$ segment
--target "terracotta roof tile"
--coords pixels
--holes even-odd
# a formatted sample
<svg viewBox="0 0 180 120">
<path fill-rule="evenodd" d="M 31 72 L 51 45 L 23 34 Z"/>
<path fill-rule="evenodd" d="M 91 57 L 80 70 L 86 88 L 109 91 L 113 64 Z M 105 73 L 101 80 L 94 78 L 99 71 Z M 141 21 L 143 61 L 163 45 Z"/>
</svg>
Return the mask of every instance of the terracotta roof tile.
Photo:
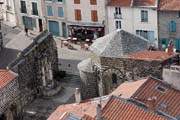
<svg viewBox="0 0 180 120">
<path fill-rule="evenodd" d="M 5 86 L 17 76 L 16 74 L 10 71 L 6 70 L 0 70 L 0 89 L 4 87 Z"/>
<path fill-rule="evenodd" d="M 148 79 L 142 79 L 144 80 L 139 80 L 134 82 L 130 82 L 129 84 L 129 82 L 125 83 L 122 84 L 111 93 L 113 95 L 119 96 L 123 98 L 130 98 L 143 83 L 144 85 L 144 82 Z"/>
<path fill-rule="evenodd" d="M 135 93 L 131 98 L 135 99 L 142 102 L 146 104 L 147 100 L 150 98 L 154 97 L 156 98 L 155 102 L 155 106 L 156 110 L 161 111 L 172 116 L 176 118 L 180 115 L 180 91 L 177 90 L 173 88 L 168 84 L 167 84 L 162 81 L 151 78 L 149 78 Z M 164 108 L 162 107 L 163 105 L 164 107 Z"/>
<path fill-rule="evenodd" d="M 161 11 L 180 11 L 180 1 L 178 0 L 159 0 L 159 5 L 158 9 Z"/>
<path fill-rule="evenodd" d="M 134 6 L 155 6 L 156 4 L 156 0 L 134 0 L 133 5 Z"/>
<path fill-rule="evenodd" d="M 150 60 L 165 60 L 172 57 L 173 56 L 179 55 L 176 53 L 173 54 L 175 55 L 168 55 L 166 52 L 162 51 L 142 51 L 144 52 L 140 52 L 132 54 L 125 56 L 125 58 L 137 59 Z"/>
<path fill-rule="evenodd" d="M 110 0 L 112 1 L 108 2 L 107 6 L 113 6 L 126 7 L 130 7 L 131 5 L 131 0 Z"/>
<path fill-rule="evenodd" d="M 85 114 L 92 117 L 93 119 L 96 115 L 96 108 L 97 104 L 96 99 L 100 99 L 98 98 L 93 98 L 95 99 L 91 99 L 85 102 L 83 102 L 79 104 L 76 103 L 72 104 L 62 105 L 57 108 L 54 112 L 48 119 L 49 120 L 59 120 L 59 118 L 61 118 L 63 114 L 67 112 L 70 113 L 74 113 L 72 114 L 76 115 L 80 117 L 83 117 Z M 102 102 L 102 107 L 106 106 L 105 105 L 108 101 L 108 99 Z M 107 98 L 109 98 L 108 95 Z"/>
<path fill-rule="evenodd" d="M 145 110 L 144 109 L 137 106 L 132 103 L 125 101 L 121 100 L 120 98 L 112 97 L 106 105 L 102 111 L 103 118 L 107 119 L 108 120 L 167 120 L 167 119 L 163 117 L 158 115 L 151 112 L 149 112 Z"/>
</svg>

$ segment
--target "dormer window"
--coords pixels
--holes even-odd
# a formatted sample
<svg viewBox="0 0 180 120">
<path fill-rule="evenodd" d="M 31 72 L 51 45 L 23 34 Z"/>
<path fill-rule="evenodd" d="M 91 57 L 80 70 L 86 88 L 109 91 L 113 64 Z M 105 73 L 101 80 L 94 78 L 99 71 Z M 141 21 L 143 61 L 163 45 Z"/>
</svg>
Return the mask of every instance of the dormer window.
<svg viewBox="0 0 180 120">
<path fill-rule="evenodd" d="M 167 89 L 161 86 L 157 86 L 156 89 L 157 90 L 160 92 L 164 93 L 168 90 Z"/>
</svg>

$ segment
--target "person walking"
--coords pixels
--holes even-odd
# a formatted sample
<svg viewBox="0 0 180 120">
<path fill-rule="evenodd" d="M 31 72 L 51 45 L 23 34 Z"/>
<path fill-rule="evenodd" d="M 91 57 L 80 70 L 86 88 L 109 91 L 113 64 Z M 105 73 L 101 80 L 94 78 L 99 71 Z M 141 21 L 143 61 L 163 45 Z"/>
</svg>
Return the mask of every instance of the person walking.
<svg viewBox="0 0 180 120">
<path fill-rule="evenodd" d="M 25 34 L 28 38 L 28 28 L 25 28 Z"/>
</svg>

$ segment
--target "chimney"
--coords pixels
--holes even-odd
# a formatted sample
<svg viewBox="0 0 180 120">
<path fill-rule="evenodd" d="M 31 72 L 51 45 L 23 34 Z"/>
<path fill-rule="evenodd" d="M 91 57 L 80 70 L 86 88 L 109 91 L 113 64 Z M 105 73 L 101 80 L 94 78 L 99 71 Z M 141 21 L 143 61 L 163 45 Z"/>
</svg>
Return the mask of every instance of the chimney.
<svg viewBox="0 0 180 120">
<path fill-rule="evenodd" d="M 173 42 L 174 41 L 170 40 L 167 51 L 168 55 L 172 55 L 174 50 L 174 47 Z"/>
<path fill-rule="evenodd" d="M 149 109 L 155 111 L 156 107 L 155 109 L 155 103 L 157 98 L 155 97 L 151 97 L 147 99 L 146 104 L 148 108 Z"/>
<path fill-rule="evenodd" d="M 80 103 L 81 101 L 81 96 L 80 89 L 78 88 L 76 88 L 75 93 L 75 99 L 76 103 Z"/>
<path fill-rule="evenodd" d="M 101 104 L 97 104 L 96 111 L 97 116 L 96 114 L 97 120 L 103 120 L 102 113 L 102 111 Z"/>
</svg>

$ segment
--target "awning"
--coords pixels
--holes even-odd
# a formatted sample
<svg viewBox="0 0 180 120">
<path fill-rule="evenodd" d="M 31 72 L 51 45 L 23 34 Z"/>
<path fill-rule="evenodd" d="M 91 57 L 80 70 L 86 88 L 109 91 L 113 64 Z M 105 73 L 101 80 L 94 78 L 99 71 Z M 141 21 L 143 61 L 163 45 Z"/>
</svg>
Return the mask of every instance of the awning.
<svg viewBox="0 0 180 120">
<path fill-rule="evenodd" d="M 103 22 L 101 25 L 101 23 L 87 22 L 68 22 L 67 25 L 69 26 L 73 26 L 86 27 L 104 27 L 104 26 Z"/>
</svg>

